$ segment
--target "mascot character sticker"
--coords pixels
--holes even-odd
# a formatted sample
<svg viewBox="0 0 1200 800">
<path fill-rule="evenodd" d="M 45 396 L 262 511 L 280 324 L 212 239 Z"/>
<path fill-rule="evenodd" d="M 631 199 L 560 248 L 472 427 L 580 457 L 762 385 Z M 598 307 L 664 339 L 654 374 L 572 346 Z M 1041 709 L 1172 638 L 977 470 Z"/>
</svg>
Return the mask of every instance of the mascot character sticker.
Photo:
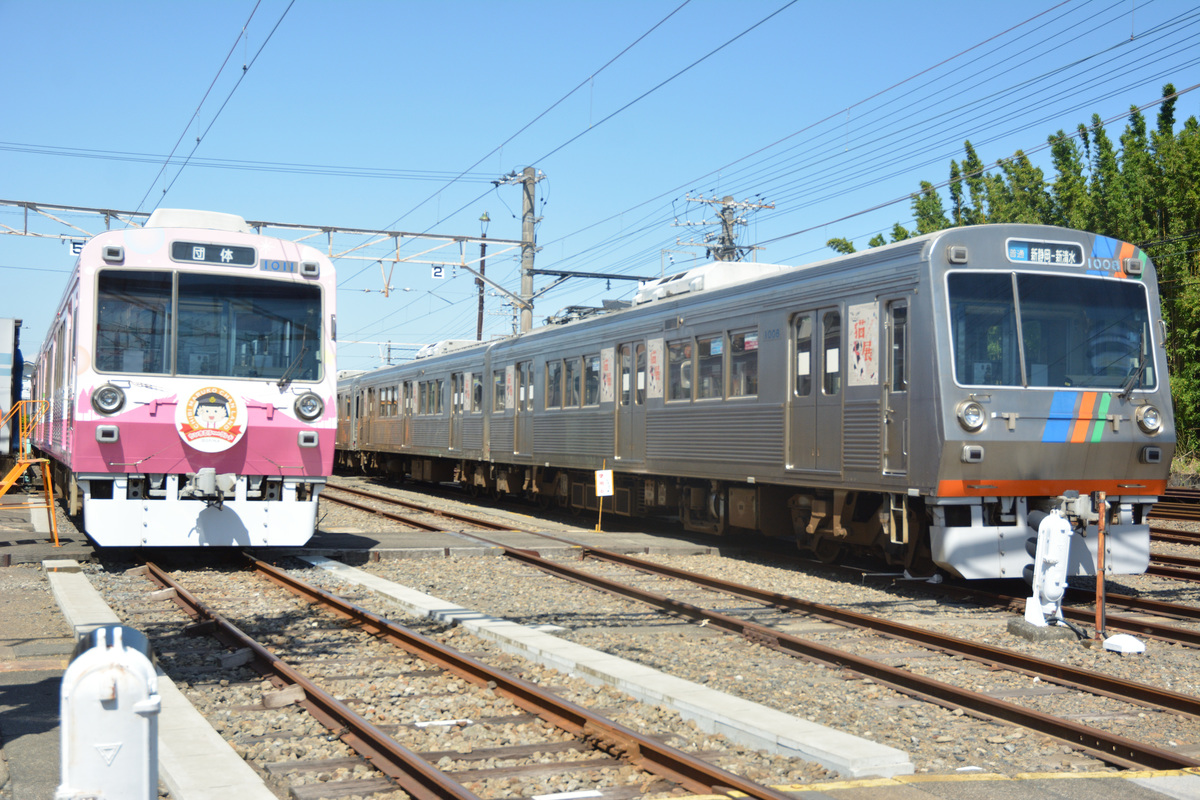
<svg viewBox="0 0 1200 800">
<path fill-rule="evenodd" d="M 211 453 L 227 450 L 241 439 L 245 431 L 245 412 L 232 395 L 217 387 L 205 387 L 193 393 L 187 401 L 177 406 L 177 419 L 180 435 L 186 443 L 198 450 Z"/>
</svg>

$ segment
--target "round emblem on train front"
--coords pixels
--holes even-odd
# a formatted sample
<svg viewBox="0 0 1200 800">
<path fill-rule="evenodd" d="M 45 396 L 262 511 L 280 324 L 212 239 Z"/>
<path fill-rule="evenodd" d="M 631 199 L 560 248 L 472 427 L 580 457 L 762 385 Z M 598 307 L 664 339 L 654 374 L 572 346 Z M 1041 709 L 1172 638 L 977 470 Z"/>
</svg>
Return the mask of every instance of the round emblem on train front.
<svg viewBox="0 0 1200 800">
<path fill-rule="evenodd" d="M 208 386 L 197 390 L 183 403 L 178 404 L 176 408 L 177 429 L 185 443 L 202 452 L 213 453 L 225 451 L 238 442 L 245 433 L 246 413 L 244 407 L 229 393 L 217 387 Z"/>
</svg>

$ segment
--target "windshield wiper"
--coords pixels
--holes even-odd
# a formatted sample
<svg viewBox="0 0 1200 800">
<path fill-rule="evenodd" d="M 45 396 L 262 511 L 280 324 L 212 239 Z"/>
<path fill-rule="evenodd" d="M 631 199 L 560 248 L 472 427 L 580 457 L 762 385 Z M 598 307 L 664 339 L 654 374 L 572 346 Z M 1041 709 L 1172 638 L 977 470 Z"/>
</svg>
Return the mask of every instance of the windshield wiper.
<svg viewBox="0 0 1200 800">
<path fill-rule="evenodd" d="M 302 360 L 309 351 L 309 347 L 305 345 L 294 360 L 293 360 L 280 378 L 277 384 L 280 389 L 283 389 L 290 379 L 290 375 L 299 365 Z"/>
<path fill-rule="evenodd" d="M 1140 353 L 1137 366 L 1130 374 L 1123 385 L 1118 397 L 1127 401 L 1131 395 L 1134 388 L 1140 385 L 1142 377 L 1145 371 L 1147 360 L 1145 350 Z"/>
</svg>

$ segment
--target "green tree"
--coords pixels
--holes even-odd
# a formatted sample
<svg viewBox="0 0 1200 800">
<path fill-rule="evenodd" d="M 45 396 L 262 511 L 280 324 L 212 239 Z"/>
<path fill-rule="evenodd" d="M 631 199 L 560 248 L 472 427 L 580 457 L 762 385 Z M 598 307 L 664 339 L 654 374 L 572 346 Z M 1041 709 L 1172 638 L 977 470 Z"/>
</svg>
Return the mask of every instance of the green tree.
<svg viewBox="0 0 1200 800">
<path fill-rule="evenodd" d="M 1050 193 L 1050 220 L 1052 224 L 1077 229 L 1087 229 L 1092 214 L 1090 197 L 1085 174 L 1084 155 L 1074 139 L 1060 130 L 1049 139 L 1052 159 L 1056 174 Z"/>
<path fill-rule="evenodd" d="M 921 192 L 912 195 L 912 208 L 917 225 L 917 234 L 924 234 L 933 232 L 951 227 L 945 213 L 941 197 L 934 186 L 930 182 L 921 181 Z"/>
</svg>

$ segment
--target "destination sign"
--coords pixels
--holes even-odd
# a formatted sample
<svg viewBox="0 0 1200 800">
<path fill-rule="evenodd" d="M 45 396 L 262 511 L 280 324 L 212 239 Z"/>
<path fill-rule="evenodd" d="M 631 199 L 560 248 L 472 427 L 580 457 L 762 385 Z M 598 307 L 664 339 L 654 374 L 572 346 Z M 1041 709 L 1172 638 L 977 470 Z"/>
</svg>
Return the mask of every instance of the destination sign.
<svg viewBox="0 0 1200 800">
<path fill-rule="evenodd" d="M 1083 248 L 1080 244 L 1009 240 L 1007 244 L 1007 254 L 1010 261 L 1021 263 L 1068 266 L 1073 265 L 1083 266 L 1084 262 Z"/>
<path fill-rule="evenodd" d="M 250 247 L 216 244 L 207 244 L 176 241 L 171 244 L 171 259 L 180 262 L 240 266 L 257 266 L 257 261 L 255 249 Z"/>
</svg>

